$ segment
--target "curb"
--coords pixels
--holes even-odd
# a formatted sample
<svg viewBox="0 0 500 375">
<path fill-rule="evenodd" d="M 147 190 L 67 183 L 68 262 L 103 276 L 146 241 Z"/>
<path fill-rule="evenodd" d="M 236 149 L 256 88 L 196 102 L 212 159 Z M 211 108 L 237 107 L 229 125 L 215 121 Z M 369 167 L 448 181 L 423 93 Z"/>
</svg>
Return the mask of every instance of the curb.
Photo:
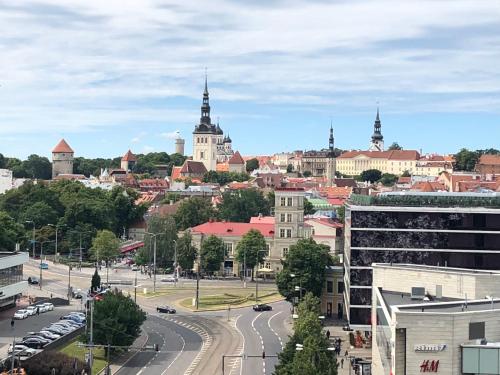
<svg viewBox="0 0 500 375">
<path fill-rule="evenodd" d="M 224 309 L 219 308 L 215 309 L 201 309 L 195 310 L 184 306 L 178 303 L 178 301 L 174 301 L 177 306 L 181 306 L 182 308 L 194 313 L 210 312 L 219 311 L 227 311 L 227 308 L 222 308 Z M 250 307 L 254 305 L 254 303 L 242 306 L 236 306 L 230 305 L 232 310 L 240 309 Z M 283 301 L 286 299 L 284 298 L 280 298 L 280 299 L 272 301 L 273 302 L 266 302 L 266 304 L 271 304 Z"/>
</svg>

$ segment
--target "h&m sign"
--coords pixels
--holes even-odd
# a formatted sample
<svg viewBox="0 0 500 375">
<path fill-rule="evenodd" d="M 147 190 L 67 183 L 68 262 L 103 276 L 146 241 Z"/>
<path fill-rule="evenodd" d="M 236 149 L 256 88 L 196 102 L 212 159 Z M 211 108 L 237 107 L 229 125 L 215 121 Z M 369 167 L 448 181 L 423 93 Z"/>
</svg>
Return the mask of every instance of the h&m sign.
<svg viewBox="0 0 500 375">
<path fill-rule="evenodd" d="M 424 360 L 420 366 L 420 372 L 432 372 L 436 373 L 438 372 L 439 364 L 439 360 Z"/>
</svg>

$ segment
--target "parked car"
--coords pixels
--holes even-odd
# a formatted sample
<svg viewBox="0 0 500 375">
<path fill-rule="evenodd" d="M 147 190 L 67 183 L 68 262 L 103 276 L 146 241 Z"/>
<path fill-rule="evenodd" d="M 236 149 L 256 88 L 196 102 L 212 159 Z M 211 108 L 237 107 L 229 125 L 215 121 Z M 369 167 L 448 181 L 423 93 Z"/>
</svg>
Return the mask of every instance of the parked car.
<svg viewBox="0 0 500 375">
<path fill-rule="evenodd" d="M 253 308 L 254 311 L 270 311 L 272 310 L 272 306 L 265 304 L 256 304 L 258 305 L 254 305 Z"/>
<path fill-rule="evenodd" d="M 38 338 L 30 337 L 32 338 L 28 338 L 25 340 L 23 340 L 21 344 L 26 346 L 30 348 L 37 349 L 41 349 L 46 345 L 45 341 Z"/>
<path fill-rule="evenodd" d="M 63 316 L 59 319 L 62 320 L 67 321 L 71 321 L 77 323 L 79 326 L 85 323 L 85 318 L 83 318 L 79 316 L 70 314 L 70 315 Z"/>
<path fill-rule="evenodd" d="M 83 318 L 87 318 L 86 317 L 85 313 L 81 312 L 71 312 L 67 315 L 75 315 L 79 316 Z"/>
<path fill-rule="evenodd" d="M 65 329 L 59 326 L 50 326 L 42 328 L 43 331 L 47 331 L 51 333 L 57 334 L 61 336 L 63 336 L 69 332 Z"/>
<path fill-rule="evenodd" d="M 44 303 L 42 304 L 46 307 L 47 311 L 53 311 L 54 309 L 54 305 L 51 303 L 50 303 L 46 302 L 48 303 Z"/>
<path fill-rule="evenodd" d="M 48 311 L 46 306 L 43 304 L 39 304 L 35 305 L 36 309 L 37 307 L 39 311 L 39 313 L 43 313 Z"/>
<path fill-rule="evenodd" d="M 176 313 L 176 311 L 175 309 L 168 306 L 159 306 L 156 308 L 157 312 L 164 313 L 172 314 Z"/>
<path fill-rule="evenodd" d="M 22 338 L 23 341 L 33 338 L 35 338 L 42 342 L 45 346 L 46 345 L 53 341 L 50 339 L 45 338 L 41 336 L 33 335 L 28 335 Z"/>
<path fill-rule="evenodd" d="M 23 309 L 16 311 L 13 317 L 15 319 L 20 320 L 28 318 L 29 314 L 27 310 Z"/>
<path fill-rule="evenodd" d="M 54 323 L 53 326 L 58 326 L 64 329 L 66 329 L 72 331 L 79 327 L 80 326 L 78 326 L 71 324 L 66 324 L 62 322 L 56 322 L 58 323 Z"/>
<path fill-rule="evenodd" d="M 28 284 L 33 285 L 38 285 L 39 283 L 39 279 L 36 277 L 28 277 Z"/>
<path fill-rule="evenodd" d="M 19 352 L 28 349 L 28 347 L 24 345 L 18 344 L 16 344 L 14 348 L 14 352 Z M 8 354 L 11 354 L 13 350 L 13 347 L 11 343 L 8 348 Z"/>
<path fill-rule="evenodd" d="M 39 268 L 43 269 L 45 270 L 49 268 L 48 263 L 42 262 L 41 264 L 40 262 Z"/>
<path fill-rule="evenodd" d="M 28 332 L 28 335 L 40 336 L 48 339 L 55 340 L 62 336 L 61 335 L 52 333 L 48 331 L 43 331 L 43 330 L 39 332 Z"/>
<path fill-rule="evenodd" d="M 36 306 L 32 305 L 30 307 L 29 305 L 26 309 L 28 312 L 29 316 L 36 315 L 36 310 L 37 310 Z"/>
<path fill-rule="evenodd" d="M 135 264 L 132 266 L 132 271 L 139 271 L 139 266 Z"/>
</svg>

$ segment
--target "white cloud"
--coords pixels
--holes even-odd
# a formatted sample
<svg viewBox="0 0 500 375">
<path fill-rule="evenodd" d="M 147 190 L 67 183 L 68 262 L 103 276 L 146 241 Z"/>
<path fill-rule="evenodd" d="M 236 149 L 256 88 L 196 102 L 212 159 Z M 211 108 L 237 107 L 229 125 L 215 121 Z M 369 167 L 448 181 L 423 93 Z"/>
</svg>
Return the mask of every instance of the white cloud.
<svg viewBox="0 0 500 375">
<path fill-rule="evenodd" d="M 178 130 L 170 132 L 164 132 L 160 134 L 160 136 L 166 139 L 176 139 L 180 137 L 180 131 Z"/>
</svg>

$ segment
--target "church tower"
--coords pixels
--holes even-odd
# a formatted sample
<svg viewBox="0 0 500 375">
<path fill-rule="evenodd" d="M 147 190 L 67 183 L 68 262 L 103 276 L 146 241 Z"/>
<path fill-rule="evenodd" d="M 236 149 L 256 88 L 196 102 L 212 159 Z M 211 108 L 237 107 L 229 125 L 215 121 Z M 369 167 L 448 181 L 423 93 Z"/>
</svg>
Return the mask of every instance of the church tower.
<svg viewBox="0 0 500 375">
<path fill-rule="evenodd" d="M 334 185 L 336 169 L 336 161 L 334 147 L 334 145 L 333 124 L 331 124 L 330 130 L 328 154 L 326 174 L 327 182 L 327 186 L 332 186 Z"/>
<path fill-rule="evenodd" d="M 73 166 L 74 152 L 65 140 L 61 138 L 61 140 L 55 147 L 52 151 L 52 179 L 61 174 L 73 174 Z"/>
<path fill-rule="evenodd" d="M 381 122 L 379 116 L 379 110 L 377 107 L 376 121 L 375 119 L 374 128 L 374 132 L 372 136 L 370 145 L 369 150 L 372 151 L 384 151 L 384 145 L 383 136 L 381 132 Z"/>
<path fill-rule="evenodd" d="M 211 124 L 209 98 L 207 76 L 205 76 L 205 86 L 201 110 L 200 124 L 196 125 L 193 134 L 193 160 L 198 161 L 203 163 L 208 171 L 216 171 L 217 147 L 217 129 L 215 125 Z"/>
</svg>

